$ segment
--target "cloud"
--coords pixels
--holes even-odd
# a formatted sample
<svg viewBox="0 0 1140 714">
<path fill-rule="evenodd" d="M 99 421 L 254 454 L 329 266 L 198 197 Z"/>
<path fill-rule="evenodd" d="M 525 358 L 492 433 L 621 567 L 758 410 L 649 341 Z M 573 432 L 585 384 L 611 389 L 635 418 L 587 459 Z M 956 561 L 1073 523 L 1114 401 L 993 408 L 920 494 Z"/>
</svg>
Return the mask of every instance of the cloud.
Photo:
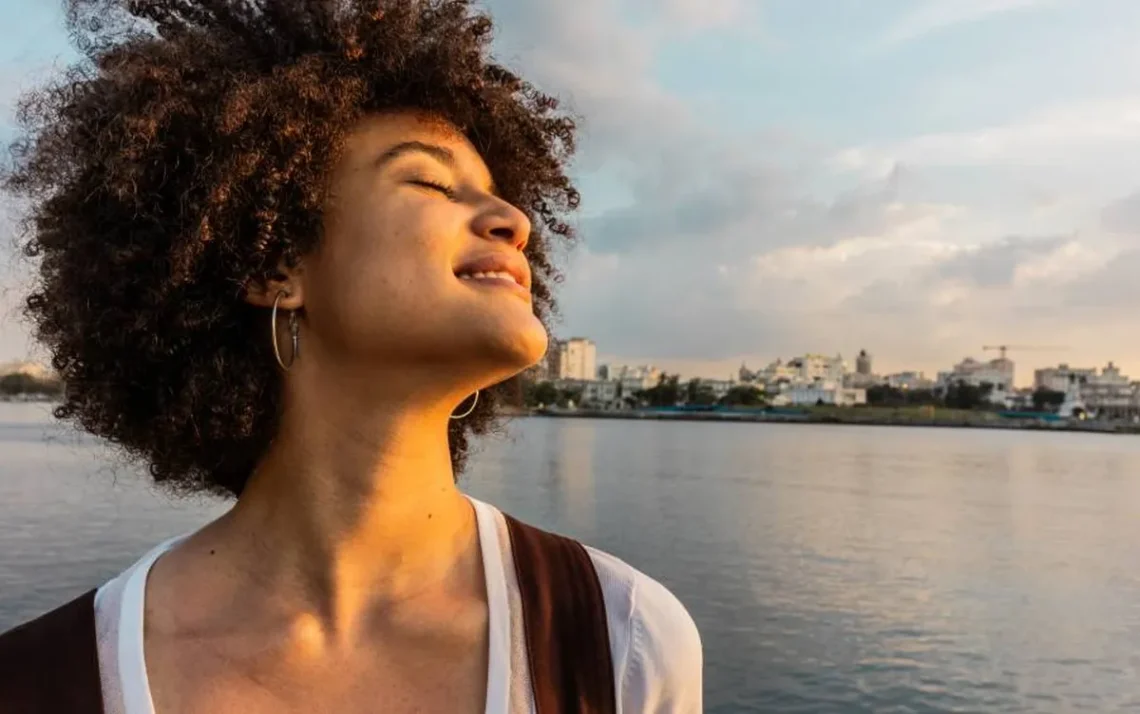
<svg viewBox="0 0 1140 714">
<path fill-rule="evenodd" d="M 1137 306 L 1140 302 L 1140 248 L 1127 248 L 1113 255 L 1097 270 L 1089 272 L 1064 286 L 1064 300 L 1069 305 L 1085 314 L 1093 313 L 1103 321 L 1121 317 L 1131 323 L 1130 332 L 1134 332 L 1137 319 Z"/>
<path fill-rule="evenodd" d="M 1065 165 L 1074 162 L 1093 162 L 1118 155 L 1122 148 L 1134 151 L 1140 150 L 1140 95 L 1115 98 L 1074 102 L 1054 107 L 1011 122 L 969 131 L 928 134 L 886 144 L 857 146 L 843 150 L 834 157 L 834 166 L 844 169 L 876 172 L 899 162 L 916 166 L 953 167 L 1016 164 L 1020 166 Z"/>
<path fill-rule="evenodd" d="M 664 11 L 664 19 L 670 26 L 688 31 L 701 31 L 710 29 L 728 27 L 754 18 L 758 3 L 745 0 L 661 0 L 661 6 Z"/>
<path fill-rule="evenodd" d="M 939 277 L 977 288 L 1003 287 L 1012 285 L 1022 267 L 1037 258 L 1050 255 L 1059 248 L 1070 242 L 1071 238 L 1066 236 L 1037 238 L 1009 237 L 964 250 L 938 265 L 934 273 Z"/>
<path fill-rule="evenodd" d="M 748 33 L 767 34 L 783 28 L 766 26 L 757 0 L 578 0 L 486 0 L 497 26 L 496 54 L 537 85 L 563 98 L 582 119 L 577 175 L 584 194 L 580 250 L 568 260 L 562 292 L 563 332 L 589 334 L 612 359 L 644 359 L 724 377 L 724 366 L 814 351 L 853 353 L 866 346 L 881 369 L 936 369 L 993 341 L 1051 343 L 1080 341 L 1097 363 L 1106 349 L 1140 357 L 1140 338 L 1130 338 L 1140 257 L 1129 244 L 1140 227 L 1140 194 L 1129 196 L 1140 151 L 1140 87 L 1084 94 L 1071 91 L 1048 96 L 1053 105 L 1011 101 L 1017 112 L 1001 115 L 945 114 L 949 121 L 910 120 L 924 109 L 908 97 L 878 110 L 884 120 L 868 130 L 866 113 L 828 131 L 809 114 L 726 118 L 714 100 L 660 70 L 676 64 L 677 46 L 723 45 Z M 945 28 L 1050 4 L 1028 0 L 925 2 L 886 32 L 900 54 L 914 48 L 897 45 Z M 775 104 L 811 107 L 819 90 L 806 81 Z M 845 42 L 837 41 L 832 63 L 849 62 Z M 780 44 L 798 61 L 796 37 L 779 37 Z M 756 46 L 746 43 L 725 54 L 739 58 Z M 762 85 L 741 85 L 741 91 L 764 93 Z M 891 113 L 908 117 L 907 123 L 888 121 Z M 716 77 L 733 78 L 729 67 Z"/>
<path fill-rule="evenodd" d="M 1069 166 L 1077 152 L 1120 159 L 1121 146 L 1140 145 L 1140 98 L 1072 102 L 981 128 L 857 145 L 832 156 L 818 151 L 818 140 L 791 141 L 779 131 L 726 132 L 659 84 L 653 69 L 660 36 L 624 24 L 615 4 L 588 1 L 578 13 L 562 5 L 504 2 L 512 7 L 512 21 L 541 22 L 541 27 L 515 24 L 507 43 L 529 75 L 571 99 L 585 118 L 582 165 L 622 186 L 622 199 L 590 214 L 579 226 L 585 245 L 570 265 L 561 300 L 570 331 L 590 334 L 611 358 L 650 357 L 667 364 L 708 365 L 710 371 L 744 358 L 754 361 L 807 351 L 874 349 L 884 369 L 943 364 L 994 340 L 1045 341 L 1069 306 L 1067 287 L 1101 271 L 1106 245 L 1097 233 L 1034 233 L 1025 227 L 1062 220 L 1055 198 L 1042 205 L 1042 195 L 1068 195 L 1047 181 L 1024 186 L 1028 216 L 1009 215 L 1008 207 L 973 206 L 939 197 L 937 170 L 1046 163 Z M 942 20 L 960 22 L 1014 7 L 974 4 L 973 14 L 944 15 Z M 659 24 L 672 12 L 660 6 Z"/>
<path fill-rule="evenodd" d="M 991 17 L 1017 11 L 1023 11 L 1052 4 L 1057 0 L 927 0 L 893 23 L 883 35 L 880 42 L 884 46 L 891 46 L 914 40 L 937 31 L 964 24 L 978 22 Z"/>
<path fill-rule="evenodd" d="M 1140 234 L 1140 192 L 1136 192 L 1112 202 L 1101 211 L 1101 222 L 1104 229 L 1110 233 L 1135 235 Z"/>
</svg>

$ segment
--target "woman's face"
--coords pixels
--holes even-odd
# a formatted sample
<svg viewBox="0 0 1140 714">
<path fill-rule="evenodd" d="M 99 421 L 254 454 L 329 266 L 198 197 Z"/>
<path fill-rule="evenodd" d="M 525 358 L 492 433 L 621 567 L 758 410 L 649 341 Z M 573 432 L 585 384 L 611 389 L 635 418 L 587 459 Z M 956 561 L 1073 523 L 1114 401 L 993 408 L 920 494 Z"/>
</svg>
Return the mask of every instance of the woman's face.
<svg viewBox="0 0 1140 714">
<path fill-rule="evenodd" d="M 530 222 L 521 211 L 498 197 L 487 165 L 468 141 L 448 125 L 412 113 L 376 115 L 358 125 L 331 177 L 331 196 L 321 246 L 303 261 L 299 277 L 305 316 L 300 360 L 313 358 L 334 367 L 373 366 L 422 375 L 440 374 L 485 386 L 511 376 L 538 361 L 546 350 L 548 335 L 532 309 L 530 269 L 522 253 L 530 234 Z"/>
</svg>

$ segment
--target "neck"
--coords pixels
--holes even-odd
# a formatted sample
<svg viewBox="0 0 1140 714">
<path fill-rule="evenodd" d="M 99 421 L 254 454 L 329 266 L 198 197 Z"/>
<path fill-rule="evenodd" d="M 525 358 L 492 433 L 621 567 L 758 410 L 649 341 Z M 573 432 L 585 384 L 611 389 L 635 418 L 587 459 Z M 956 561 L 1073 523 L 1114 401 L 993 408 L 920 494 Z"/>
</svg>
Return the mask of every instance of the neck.
<svg viewBox="0 0 1140 714">
<path fill-rule="evenodd" d="M 482 580 L 473 509 L 454 483 L 447 434 L 449 410 L 439 402 L 417 405 L 412 399 L 382 399 L 350 385 L 334 388 L 322 383 L 319 395 L 294 383 L 290 388 L 278 434 L 235 507 L 220 525 L 237 545 L 234 554 L 238 567 L 248 570 L 248 577 L 260 581 L 287 610 L 317 619 L 329 630 L 350 631 L 369 610 L 401 604 L 427 593 L 463 589 L 474 578 Z"/>
</svg>

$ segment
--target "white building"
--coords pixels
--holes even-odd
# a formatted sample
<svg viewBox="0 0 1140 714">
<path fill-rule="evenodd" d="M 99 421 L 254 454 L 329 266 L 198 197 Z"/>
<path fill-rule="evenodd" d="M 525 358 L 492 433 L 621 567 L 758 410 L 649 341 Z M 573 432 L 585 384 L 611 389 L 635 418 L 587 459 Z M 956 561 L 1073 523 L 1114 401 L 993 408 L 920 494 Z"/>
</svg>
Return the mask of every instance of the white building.
<svg viewBox="0 0 1140 714">
<path fill-rule="evenodd" d="M 657 385 L 661 374 L 660 370 L 651 365 L 630 366 L 618 365 L 611 365 L 608 370 L 609 380 L 619 383 L 622 397 L 629 396 L 637 392 L 652 388 Z"/>
<path fill-rule="evenodd" d="M 582 338 L 572 338 L 567 340 L 557 342 L 551 351 L 552 366 L 551 377 L 555 379 L 594 380 L 597 376 L 596 347 L 592 341 Z"/>
<path fill-rule="evenodd" d="M 1073 405 L 1089 412 L 1099 418 L 1134 418 L 1140 415 L 1140 391 L 1135 383 L 1122 373 L 1114 363 L 1110 362 L 1099 372 L 1094 368 L 1073 368 L 1066 364 L 1035 371 L 1035 388 L 1067 393 L 1065 405 Z"/>
<path fill-rule="evenodd" d="M 889 375 L 885 379 L 885 383 L 892 388 L 906 390 L 926 390 L 933 389 L 936 385 L 935 381 L 926 377 L 924 372 L 906 371 Z"/>
<path fill-rule="evenodd" d="M 869 388 L 886 383 L 885 378 L 874 374 L 866 374 L 856 372 L 848 373 L 844 378 L 844 386 L 852 388 Z"/>
<path fill-rule="evenodd" d="M 804 384 L 809 384 L 819 381 L 835 384 L 842 384 L 846 370 L 846 366 L 841 356 L 830 357 L 818 354 L 807 354 L 789 361 L 788 365 L 797 372 L 798 379 L 793 382 Z"/>
<path fill-rule="evenodd" d="M 611 380 L 594 380 L 583 383 L 582 402 L 585 404 L 609 405 L 617 401 L 619 397 L 619 383 Z"/>
<path fill-rule="evenodd" d="M 1063 393 L 1068 391 L 1072 382 L 1082 383 L 1096 378 L 1097 369 L 1093 368 L 1075 368 L 1063 363 L 1056 367 L 1052 367 L 1036 370 L 1034 377 L 1034 388 L 1039 389 L 1044 389 Z"/>
<path fill-rule="evenodd" d="M 787 384 L 797 380 L 800 372 L 798 367 L 794 367 L 779 358 L 762 369 L 751 374 L 752 382 L 765 387 L 767 391 L 776 391 L 781 384 Z"/>
<path fill-rule="evenodd" d="M 1127 376 L 1123 375 L 1118 367 L 1110 361 L 1100 372 L 1082 382 L 1078 381 L 1080 397 L 1091 411 L 1098 417 L 1119 418 L 1129 417 L 1135 414 L 1138 406 L 1137 391 L 1136 387 Z"/>
<path fill-rule="evenodd" d="M 1005 393 L 1013 391 L 1014 377 L 1014 362 L 1006 358 L 1000 358 L 983 362 L 971 358 L 967 358 L 954 366 L 951 371 L 940 373 L 937 381 L 939 387 L 946 387 L 959 382 L 978 387 L 987 384 L 991 385 L 995 394 L 999 392 Z"/>
<path fill-rule="evenodd" d="M 839 406 L 851 406 L 867 404 L 866 389 L 840 387 L 833 384 L 818 383 L 813 385 L 793 385 L 788 387 L 772 401 L 774 405 L 809 406 L 821 404 Z"/>
<path fill-rule="evenodd" d="M 737 386 L 737 382 L 730 380 L 700 379 L 699 383 L 702 387 L 706 387 L 710 389 L 715 397 L 719 400 L 726 396 L 730 390 Z"/>
<path fill-rule="evenodd" d="M 830 357 L 818 354 L 808 354 L 786 361 L 778 359 L 760 370 L 752 372 L 743 367 L 741 371 L 742 380 L 763 387 L 766 391 L 774 393 L 788 386 L 799 385 L 811 385 L 821 382 L 832 384 L 842 384 L 845 378 L 846 366 L 841 356 Z"/>
</svg>

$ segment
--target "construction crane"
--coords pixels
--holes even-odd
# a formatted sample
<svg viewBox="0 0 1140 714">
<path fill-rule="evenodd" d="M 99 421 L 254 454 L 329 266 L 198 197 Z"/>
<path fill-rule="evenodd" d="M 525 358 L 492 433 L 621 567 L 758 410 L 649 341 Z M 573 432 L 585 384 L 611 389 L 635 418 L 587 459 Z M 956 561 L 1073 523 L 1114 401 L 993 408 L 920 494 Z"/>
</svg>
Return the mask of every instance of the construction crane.
<svg viewBox="0 0 1140 714">
<path fill-rule="evenodd" d="M 1019 351 L 1059 351 L 1067 349 L 1066 347 L 1054 346 L 1029 346 L 1007 345 L 998 345 L 996 346 L 983 346 L 983 351 L 1000 351 L 1000 359 L 1006 359 L 1006 355 L 1008 350 Z"/>
</svg>

